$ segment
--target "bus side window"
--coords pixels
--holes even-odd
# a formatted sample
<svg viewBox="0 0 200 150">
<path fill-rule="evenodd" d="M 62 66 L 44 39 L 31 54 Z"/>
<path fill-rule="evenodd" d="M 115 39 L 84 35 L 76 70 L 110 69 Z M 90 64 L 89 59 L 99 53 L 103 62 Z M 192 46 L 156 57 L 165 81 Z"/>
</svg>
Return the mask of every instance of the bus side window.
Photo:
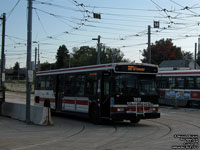
<svg viewBox="0 0 200 150">
<path fill-rule="evenodd" d="M 196 77 L 196 88 L 199 89 L 200 89 L 200 77 Z"/>
<path fill-rule="evenodd" d="M 170 89 L 174 89 L 175 87 L 175 78 L 173 77 L 169 77 L 168 79 L 169 83 L 169 87 Z"/>
<path fill-rule="evenodd" d="M 46 81 L 46 89 L 53 89 L 53 76 L 47 76 Z"/>
<path fill-rule="evenodd" d="M 86 95 L 87 96 L 96 96 L 97 86 L 97 81 L 96 77 L 97 76 L 93 77 L 88 76 L 87 82 Z"/>
<path fill-rule="evenodd" d="M 109 79 L 104 79 L 104 96 L 108 96 L 109 94 L 109 89 L 110 91 L 109 86 Z"/>
<path fill-rule="evenodd" d="M 41 76 L 43 77 L 38 77 L 38 87 L 36 87 L 40 90 L 45 89 L 45 76 Z"/>
<path fill-rule="evenodd" d="M 186 77 L 186 89 L 194 89 L 195 87 L 195 82 L 194 77 Z"/>
<path fill-rule="evenodd" d="M 184 89 L 184 78 L 182 77 L 177 77 L 176 80 L 176 88 L 180 89 Z"/>
<path fill-rule="evenodd" d="M 157 87 L 161 89 L 168 88 L 167 85 L 168 85 L 167 82 L 168 79 L 167 78 L 159 77 L 157 80 Z"/>
<path fill-rule="evenodd" d="M 64 87 L 65 87 L 64 91 L 64 95 L 67 96 L 73 96 L 73 92 L 74 88 L 73 81 L 74 76 L 70 75 L 66 75 L 65 78 L 65 83 Z"/>
<path fill-rule="evenodd" d="M 79 75 L 77 76 L 76 77 L 75 88 L 74 91 L 75 89 L 75 94 L 78 96 L 84 96 L 85 84 L 85 75 Z"/>
</svg>

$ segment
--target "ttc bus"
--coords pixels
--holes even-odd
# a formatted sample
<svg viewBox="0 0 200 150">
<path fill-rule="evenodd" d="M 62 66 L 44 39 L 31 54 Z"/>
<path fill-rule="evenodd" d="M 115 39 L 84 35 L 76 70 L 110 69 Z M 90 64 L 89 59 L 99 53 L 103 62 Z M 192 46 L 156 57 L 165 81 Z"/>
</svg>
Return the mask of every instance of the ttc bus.
<svg viewBox="0 0 200 150">
<path fill-rule="evenodd" d="M 178 106 L 191 107 L 195 105 L 199 105 L 200 107 L 200 70 L 175 70 L 171 71 L 159 71 L 159 72 L 157 76 L 157 85 L 160 91 L 160 96 L 159 103 L 162 104 L 171 105 L 175 106 L 176 105 Z"/>
<path fill-rule="evenodd" d="M 71 68 L 52 70 L 37 72 L 36 76 L 37 82 L 35 93 L 35 102 L 44 106 L 45 102 L 50 103 L 50 107 L 52 111 L 60 112 L 73 113 L 84 115 L 88 116 L 94 123 L 100 123 L 102 119 L 107 119 L 117 121 L 129 120 L 133 123 L 138 123 L 142 119 L 160 118 L 160 114 L 158 111 L 158 101 L 159 95 L 156 86 L 156 75 L 158 70 L 157 66 L 148 64 L 115 63 L 111 64 L 105 64 L 88 66 Z"/>
</svg>

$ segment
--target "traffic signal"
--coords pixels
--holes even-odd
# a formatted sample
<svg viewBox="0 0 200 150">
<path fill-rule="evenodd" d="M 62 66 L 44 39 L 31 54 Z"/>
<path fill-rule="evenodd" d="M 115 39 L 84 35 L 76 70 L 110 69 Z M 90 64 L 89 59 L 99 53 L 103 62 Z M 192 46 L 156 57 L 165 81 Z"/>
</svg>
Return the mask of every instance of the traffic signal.
<svg viewBox="0 0 200 150">
<path fill-rule="evenodd" d="M 101 19 L 101 14 L 95 13 L 93 13 L 93 18 L 97 19 Z"/>
</svg>

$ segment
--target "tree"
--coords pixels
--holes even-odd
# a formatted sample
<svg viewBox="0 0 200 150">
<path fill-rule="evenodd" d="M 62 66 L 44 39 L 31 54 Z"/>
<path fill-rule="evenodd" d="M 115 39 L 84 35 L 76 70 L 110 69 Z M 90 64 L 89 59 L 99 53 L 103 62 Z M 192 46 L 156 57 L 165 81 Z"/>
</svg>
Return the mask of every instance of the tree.
<svg viewBox="0 0 200 150">
<path fill-rule="evenodd" d="M 121 62 L 127 62 L 130 60 L 122 58 L 124 57 L 123 51 L 122 53 L 120 50 L 121 49 L 106 47 L 108 46 L 103 45 L 101 49 L 101 61 L 102 65 L 104 63 Z"/>
<path fill-rule="evenodd" d="M 18 75 L 19 74 L 20 66 L 18 62 L 16 62 L 13 68 L 13 71 L 14 75 Z"/>
<path fill-rule="evenodd" d="M 182 51 L 183 58 L 186 60 L 191 59 L 193 59 L 193 53 L 184 51 Z"/>
<path fill-rule="evenodd" d="M 73 67 L 78 66 L 96 65 L 97 63 L 97 55 L 96 48 L 87 46 L 83 46 L 79 48 L 73 48 L 73 52 L 72 65 Z M 115 62 L 127 62 L 128 60 L 123 58 L 124 56 L 124 54 L 119 50 L 121 49 L 112 48 L 108 47 L 104 45 L 103 45 L 101 49 L 101 64 L 103 64 Z"/>
<path fill-rule="evenodd" d="M 50 63 L 46 61 L 46 62 L 40 64 L 40 69 L 43 70 L 51 70 L 56 68 L 55 63 Z"/>
<path fill-rule="evenodd" d="M 174 46 L 171 39 L 165 39 L 167 40 L 162 39 L 160 40 L 155 42 L 155 44 L 152 44 L 151 47 L 151 55 L 152 63 L 155 64 L 159 65 L 163 60 L 179 60 L 183 59 L 183 55 L 181 51 L 181 48 L 179 47 Z M 147 63 L 148 61 L 148 53 L 147 49 L 144 49 L 142 54 L 144 58 L 141 60 L 143 63 Z"/>
<path fill-rule="evenodd" d="M 62 47 L 61 45 L 57 51 L 56 59 L 56 63 L 54 64 L 56 64 L 56 68 L 65 68 L 69 66 L 69 52 L 65 45 L 62 45 Z"/>
<path fill-rule="evenodd" d="M 95 65 L 96 63 L 97 57 L 96 48 L 91 47 L 87 46 L 83 46 L 79 48 L 73 48 L 73 57 L 71 63 L 72 61 L 72 65 L 73 67 L 80 66 Z"/>
</svg>

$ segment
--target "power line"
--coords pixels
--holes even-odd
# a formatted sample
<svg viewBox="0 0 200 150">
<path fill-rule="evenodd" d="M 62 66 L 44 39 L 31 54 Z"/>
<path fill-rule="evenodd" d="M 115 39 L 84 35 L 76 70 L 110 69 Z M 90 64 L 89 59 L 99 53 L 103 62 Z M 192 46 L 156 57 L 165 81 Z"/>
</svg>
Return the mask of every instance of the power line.
<svg viewBox="0 0 200 150">
<path fill-rule="evenodd" d="M 81 12 L 81 10 L 78 10 L 71 7 L 67 7 L 62 5 L 59 5 L 47 2 L 42 2 L 35 0 L 34 1 L 35 4 L 39 4 L 51 6 L 64 9 L 67 10 L 77 11 Z"/>
<path fill-rule="evenodd" d="M 147 9 L 141 9 L 131 8 L 127 8 L 113 7 L 108 7 L 104 6 L 98 7 L 100 6 L 93 6 L 85 5 L 83 6 L 87 8 L 100 9 L 107 9 L 120 10 L 125 10 L 138 11 L 157 11 L 159 10 Z"/>
<path fill-rule="evenodd" d="M 8 13 L 7 20 L 13 12 L 17 6 L 19 4 L 20 0 L 18 0 L 14 6 Z"/>
<path fill-rule="evenodd" d="M 35 11 L 35 15 L 36 13 L 37 18 L 40 23 L 43 30 L 47 37 L 47 33 L 41 20 L 38 14 L 36 9 L 34 9 Z"/>
</svg>

